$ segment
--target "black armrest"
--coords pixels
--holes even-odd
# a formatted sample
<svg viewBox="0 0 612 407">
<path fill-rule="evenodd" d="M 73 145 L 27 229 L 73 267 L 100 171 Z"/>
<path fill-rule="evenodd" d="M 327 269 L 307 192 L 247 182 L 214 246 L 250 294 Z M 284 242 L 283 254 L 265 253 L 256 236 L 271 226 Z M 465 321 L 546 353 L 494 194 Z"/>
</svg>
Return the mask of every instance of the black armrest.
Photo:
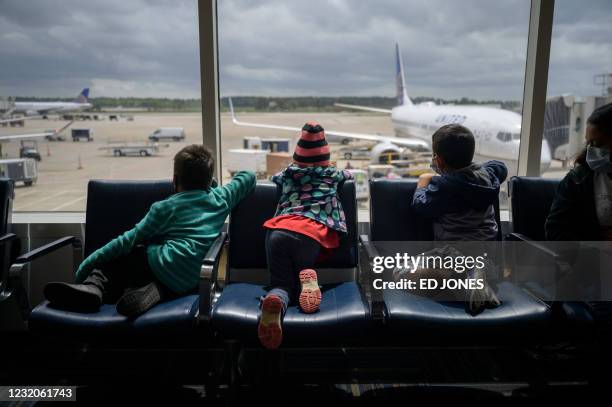
<svg viewBox="0 0 612 407">
<path fill-rule="evenodd" d="M 216 292 L 216 285 L 218 274 L 218 268 L 222 250 L 227 240 L 228 235 L 226 232 L 221 232 L 209 249 L 204 259 L 201 267 L 200 278 L 199 296 L 200 296 L 199 316 L 200 320 L 206 321 L 210 320 L 212 307 Z"/>
<path fill-rule="evenodd" d="M 506 235 L 506 240 L 509 241 L 524 243 L 537 250 L 543 256 L 550 258 L 554 264 L 554 279 L 558 282 L 572 273 L 573 269 L 571 263 L 568 259 L 567 254 L 558 251 L 554 248 L 541 242 L 532 240 L 532 239 L 522 234 L 513 232 Z M 528 287 L 521 284 L 521 286 L 529 291 L 537 297 L 546 302 L 554 301 L 554 297 L 541 286 Z M 520 256 L 521 254 L 513 250 L 515 256 Z M 512 261 L 516 263 L 516 259 Z"/>
<path fill-rule="evenodd" d="M 15 263 L 22 264 L 30 262 L 34 260 L 52 252 L 62 247 L 69 245 L 77 245 L 81 242 L 74 236 L 66 236 L 32 250 L 18 257 L 15 261 Z"/>
<path fill-rule="evenodd" d="M 6 243 L 14 240 L 17 239 L 17 235 L 13 233 L 8 233 L 0 237 L 0 244 L 4 244 Z"/>
<path fill-rule="evenodd" d="M 374 245 L 370 242 L 369 237 L 366 235 L 361 235 L 360 234 L 359 239 L 369 259 L 379 256 L 378 252 Z"/>
<path fill-rule="evenodd" d="M 537 241 L 535 241 L 528 237 L 519 233 L 512 232 L 506 235 L 506 240 L 511 241 L 524 242 L 537 249 L 552 257 L 556 258 L 556 259 L 561 257 L 559 253 L 555 252 L 554 250 L 549 247 L 544 245 Z"/>
<path fill-rule="evenodd" d="M 218 260 L 220 252 L 227 239 L 227 232 L 221 232 L 219 236 L 218 236 L 210 247 L 204 259 L 203 260 L 203 264 L 214 264 Z"/>
<path fill-rule="evenodd" d="M 370 303 L 372 319 L 377 323 L 384 323 L 386 310 L 384 301 L 381 290 L 374 289 L 373 282 L 374 273 L 371 267 L 371 263 L 374 258 L 379 256 L 378 250 L 376 248 L 369 239 L 368 235 L 360 235 L 359 238 L 361 244 L 365 251 L 369 261 L 370 268 L 367 272 L 366 282 L 367 286 L 365 290 L 369 299 Z"/>
</svg>

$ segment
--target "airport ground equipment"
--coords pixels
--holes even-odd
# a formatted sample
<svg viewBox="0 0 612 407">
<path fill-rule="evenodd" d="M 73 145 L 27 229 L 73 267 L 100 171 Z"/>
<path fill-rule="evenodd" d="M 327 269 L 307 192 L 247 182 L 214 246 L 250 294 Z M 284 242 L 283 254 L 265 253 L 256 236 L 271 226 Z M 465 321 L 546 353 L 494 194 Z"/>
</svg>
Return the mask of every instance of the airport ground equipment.
<svg viewBox="0 0 612 407">
<path fill-rule="evenodd" d="M 224 156 L 224 164 L 231 176 L 238 171 L 247 170 L 254 172 L 258 178 L 265 178 L 267 171 L 267 157 L 268 151 L 264 150 L 250 149 L 229 149 Z"/>
<path fill-rule="evenodd" d="M 5 177 L 10 179 L 14 182 L 22 182 L 27 186 L 33 185 L 37 180 L 37 168 L 35 160 L 28 158 L 16 158 L 14 159 L 0 159 L 0 177 Z"/>
<path fill-rule="evenodd" d="M 149 135 L 149 141 L 156 142 L 164 140 L 167 141 L 184 141 L 186 137 L 185 132 L 183 128 L 177 128 L 166 127 L 162 128 L 159 128 Z"/>
<path fill-rule="evenodd" d="M 38 149 L 38 144 L 36 140 L 21 140 L 20 143 L 21 144 L 20 149 L 20 158 L 30 158 L 40 162 L 42 159 L 41 155 Z"/>
<path fill-rule="evenodd" d="M 369 198 L 369 186 L 368 175 L 366 171 L 361 169 L 349 169 L 348 171 L 352 174 L 355 185 L 356 193 L 356 200 L 365 200 Z"/>
<path fill-rule="evenodd" d="M 89 142 L 93 141 L 93 137 L 94 131 L 92 128 L 82 128 L 78 129 L 72 129 L 71 133 L 73 142 L 76 142 L 81 140 L 84 139 Z"/>
<path fill-rule="evenodd" d="M 358 146 L 354 147 L 342 147 L 339 151 L 339 156 L 345 160 L 370 160 L 371 156 L 371 147 L 365 146 Z"/>
<path fill-rule="evenodd" d="M 162 146 L 157 143 L 145 142 L 136 142 L 132 143 L 115 143 L 99 148 L 101 150 L 105 150 L 117 157 L 122 156 L 139 156 L 143 157 L 155 155 L 159 153 Z"/>
<path fill-rule="evenodd" d="M 272 152 L 283 152 L 287 153 L 292 152 L 291 145 L 291 138 L 272 138 L 250 137 L 243 137 L 243 149 L 255 149 L 266 150 Z"/>
</svg>

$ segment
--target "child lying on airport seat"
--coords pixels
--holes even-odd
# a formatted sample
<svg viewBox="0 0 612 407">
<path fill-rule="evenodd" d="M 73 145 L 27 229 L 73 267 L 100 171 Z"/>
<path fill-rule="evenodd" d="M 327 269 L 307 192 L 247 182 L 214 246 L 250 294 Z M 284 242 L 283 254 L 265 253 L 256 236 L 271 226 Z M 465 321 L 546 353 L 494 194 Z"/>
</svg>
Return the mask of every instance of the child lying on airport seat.
<svg viewBox="0 0 612 407">
<path fill-rule="evenodd" d="M 412 203 L 413 211 L 432 220 L 435 241 L 495 241 L 499 233 L 494 210 L 494 203 L 498 198 L 501 183 L 506 179 L 507 169 L 504 163 L 494 160 L 479 164 L 473 162 L 475 147 L 474 137 L 470 130 L 458 124 L 451 124 L 440 127 L 432 136 L 432 169 L 438 174 L 422 174 L 419 179 Z M 483 288 L 468 289 L 464 291 L 467 312 L 474 315 L 482 312 L 485 308 L 499 306 L 500 302 L 493 290 L 486 282 L 486 273 L 494 271 L 495 265 L 488 259 L 484 268 L 476 267 L 463 274 L 454 273 L 456 277 L 465 277 L 485 282 Z M 396 281 L 405 278 L 413 279 L 426 278 L 449 279 L 448 270 L 432 270 L 423 268 L 412 273 L 401 269 L 394 270 L 393 276 Z M 439 256 L 441 250 L 443 255 L 456 256 L 457 250 L 446 246 L 434 249 Z"/>
<path fill-rule="evenodd" d="M 273 182 L 281 186 L 282 191 L 274 217 L 264 222 L 264 227 L 268 229 L 266 237 L 266 252 L 271 280 L 271 288 L 261 302 L 261 314 L 258 326 L 258 337 L 263 346 L 270 349 L 278 348 L 282 341 L 282 319 L 288 305 L 294 300 L 297 293 L 299 306 L 304 313 L 313 313 L 318 311 L 321 303 L 321 291 L 318 285 L 317 273 L 313 268 L 317 262 L 329 256 L 340 244 L 340 234 L 347 233 L 346 219 L 337 193 L 338 185 L 345 180 L 353 177 L 350 172 L 330 166 L 330 151 L 325 136 L 324 130 L 318 123 L 305 123 L 293 155 L 293 163 L 272 178 Z"/>
<path fill-rule="evenodd" d="M 212 152 L 202 145 L 190 145 L 179 151 L 174 158 L 174 171 L 173 182 L 175 193 L 167 199 L 153 204 L 144 218 L 133 228 L 114 239 L 88 256 L 80 265 L 76 273 L 76 284 L 61 282 L 49 282 L 44 289 L 44 295 L 53 306 L 75 311 L 95 311 L 104 303 L 117 303 L 117 313 L 132 317 L 142 314 L 159 302 L 195 291 L 198 285 L 201 263 L 210 246 L 218 235 L 229 213 L 254 187 L 256 182 L 255 175 L 250 172 L 238 172 L 230 183 L 221 187 L 211 186 L 214 166 Z"/>
</svg>

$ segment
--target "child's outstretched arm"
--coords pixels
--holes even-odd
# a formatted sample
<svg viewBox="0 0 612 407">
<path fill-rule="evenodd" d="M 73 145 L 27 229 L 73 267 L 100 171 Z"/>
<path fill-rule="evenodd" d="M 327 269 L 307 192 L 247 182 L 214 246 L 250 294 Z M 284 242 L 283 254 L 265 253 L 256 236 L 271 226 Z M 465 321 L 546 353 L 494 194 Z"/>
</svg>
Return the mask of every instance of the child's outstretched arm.
<svg viewBox="0 0 612 407">
<path fill-rule="evenodd" d="M 351 171 L 338 169 L 336 179 L 338 183 L 341 183 L 347 180 L 350 180 L 354 178 L 352 173 L 350 172 Z"/>
<path fill-rule="evenodd" d="M 228 204 L 230 210 L 232 209 L 253 190 L 256 184 L 256 177 L 254 173 L 249 171 L 240 171 L 233 177 L 232 181 L 225 185 L 214 189 L 215 193 L 219 194 Z"/>
<path fill-rule="evenodd" d="M 427 218 L 436 218 L 447 212 L 447 200 L 440 188 L 439 184 L 441 180 L 441 177 L 434 176 L 429 178 L 427 183 L 419 179 L 419 183 L 424 186 L 417 186 L 413 198 L 412 207 L 415 212 Z"/>
<path fill-rule="evenodd" d="M 497 160 L 492 160 L 486 162 L 482 164 L 486 171 L 494 175 L 498 179 L 500 184 L 504 182 L 507 177 L 508 173 L 506 165 L 502 162 Z"/>
<path fill-rule="evenodd" d="M 80 265 L 76 273 L 75 281 L 80 284 L 90 273 L 96 267 L 131 252 L 137 244 L 143 243 L 162 233 L 167 218 L 159 203 L 154 203 L 143 219 L 132 229 L 127 231 L 109 242 L 104 246 L 91 253 Z"/>
</svg>

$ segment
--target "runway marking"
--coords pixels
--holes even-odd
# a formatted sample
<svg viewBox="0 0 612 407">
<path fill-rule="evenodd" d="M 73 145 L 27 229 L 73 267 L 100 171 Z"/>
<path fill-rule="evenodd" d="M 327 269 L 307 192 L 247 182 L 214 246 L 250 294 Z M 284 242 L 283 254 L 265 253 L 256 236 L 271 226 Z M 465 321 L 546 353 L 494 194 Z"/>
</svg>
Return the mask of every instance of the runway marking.
<svg viewBox="0 0 612 407">
<path fill-rule="evenodd" d="M 83 200 L 86 199 L 86 195 L 84 195 L 80 197 L 73 200 L 69 201 L 54 208 L 50 209 L 50 211 L 57 211 L 63 208 L 75 203 Z"/>
<path fill-rule="evenodd" d="M 40 191 L 38 190 L 32 190 L 22 193 L 18 192 L 18 190 L 15 191 L 16 198 L 18 198 L 28 196 L 33 194 L 40 193 Z"/>
<path fill-rule="evenodd" d="M 17 208 L 14 209 L 16 210 L 23 210 L 23 208 L 35 205 L 42 202 L 49 200 L 62 195 L 70 191 L 64 190 L 51 195 L 49 195 L 41 199 L 30 201 L 28 203 L 21 205 Z"/>
</svg>

